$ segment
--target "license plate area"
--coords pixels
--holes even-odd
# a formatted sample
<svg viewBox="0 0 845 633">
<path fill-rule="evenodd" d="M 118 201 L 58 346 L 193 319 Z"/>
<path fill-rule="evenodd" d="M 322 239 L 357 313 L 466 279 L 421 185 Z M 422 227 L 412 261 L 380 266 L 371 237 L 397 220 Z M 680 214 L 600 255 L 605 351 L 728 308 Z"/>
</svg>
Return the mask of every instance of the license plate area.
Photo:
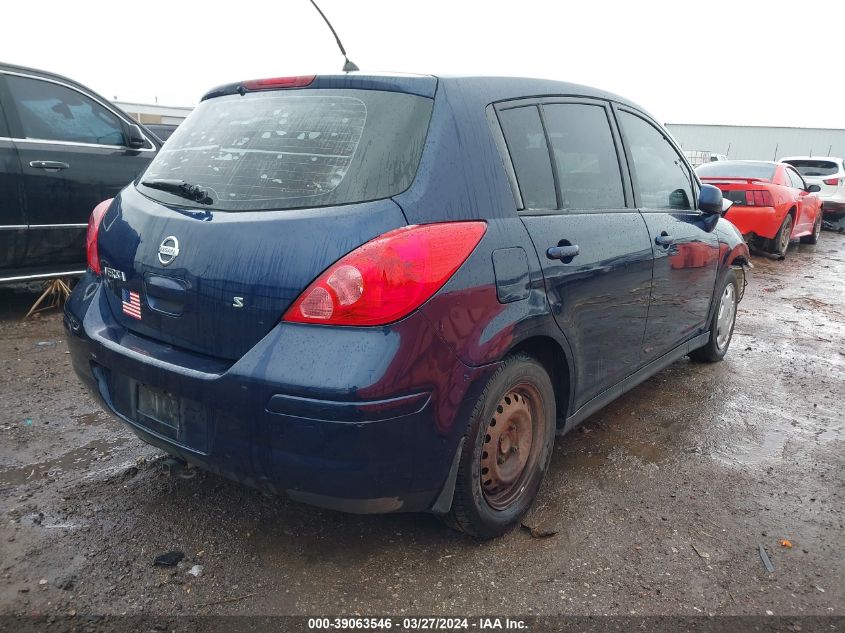
<svg viewBox="0 0 845 633">
<path fill-rule="evenodd" d="M 139 420 L 149 427 L 166 436 L 176 440 L 182 435 L 182 413 L 179 398 L 162 390 L 154 389 L 137 382 L 137 393 L 136 398 L 137 406 L 136 410 Z"/>
<path fill-rule="evenodd" d="M 109 404 L 114 407 L 115 411 L 136 427 L 155 435 L 171 444 L 176 444 L 197 453 L 207 454 L 213 430 L 214 417 L 213 412 L 199 401 L 170 390 L 166 386 L 160 387 L 147 384 L 111 370 L 108 375 Z"/>
</svg>

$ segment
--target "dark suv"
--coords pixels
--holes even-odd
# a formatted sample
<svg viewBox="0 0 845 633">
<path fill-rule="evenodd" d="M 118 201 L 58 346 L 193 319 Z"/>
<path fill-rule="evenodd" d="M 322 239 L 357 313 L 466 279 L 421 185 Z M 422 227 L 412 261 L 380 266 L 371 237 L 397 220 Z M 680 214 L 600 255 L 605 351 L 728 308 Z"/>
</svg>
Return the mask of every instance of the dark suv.
<svg viewBox="0 0 845 633">
<path fill-rule="evenodd" d="M 111 198 L 144 169 L 159 149 L 161 142 L 132 121 L 128 115 L 84 86 L 62 76 L 22 67 L 0 64 L 0 283 L 84 274 L 86 230 L 92 207 L 105 198 Z"/>
<path fill-rule="evenodd" d="M 432 511 L 471 535 L 493 537 L 517 524 L 534 499 L 549 462 L 553 440 L 632 387 L 686 354 L 705 361 L 721 360 L 730 342 L 749 252 L 735 228 L 722 218 L 721 191 L 700 183 L 672 139 L 649 115 L 625 99 L 583 86 L 528 79 L 353 74 L 246 81 L 210 91 L 140 178 L 91 215 L 89 270 L 65 308 L 73 366 L 106 407 L 144 440 L 183 460 L 306 503 L 353 512 Z"/>
</svg>

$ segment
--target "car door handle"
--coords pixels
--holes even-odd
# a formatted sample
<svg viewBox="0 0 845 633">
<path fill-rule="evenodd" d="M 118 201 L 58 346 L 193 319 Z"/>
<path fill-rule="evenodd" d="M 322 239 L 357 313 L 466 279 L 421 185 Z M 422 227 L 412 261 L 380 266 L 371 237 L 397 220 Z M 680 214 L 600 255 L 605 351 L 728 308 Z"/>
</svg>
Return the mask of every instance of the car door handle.
<svg viewBox="0 0 845 633">
<path fill-rule="evenodd" d="M 661 246 L 668 247 L 674 243 L 674 238 L 664 231 L 655 238 L 655 243 Z"/>
<path fill-rule="evenodd" d="M 580 249 L 578 245 L 568 245 L 562 246 L 550 247 L 546 252 L 548 259 L 557 259 L 562 260 L 572 258 L 576 256 L 580 253 Z"/>
<path fill-rule="evenodd" d="M 70 168 L 70 165 L 68 163 L 56 161 L 32 161 L 28 164 L 33 168 L 44 169 L 50 171 L 57 171 Z"/>
</svg>

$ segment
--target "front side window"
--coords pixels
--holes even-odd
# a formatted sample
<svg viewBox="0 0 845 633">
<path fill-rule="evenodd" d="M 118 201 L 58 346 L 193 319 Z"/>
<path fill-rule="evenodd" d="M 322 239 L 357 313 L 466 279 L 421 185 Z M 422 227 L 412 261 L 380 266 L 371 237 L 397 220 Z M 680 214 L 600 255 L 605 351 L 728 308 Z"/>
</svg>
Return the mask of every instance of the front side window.
<svg viewBox="0 0 845 633">
<path fill-rule="evenodd" d="M 554 154 L 562 201 L 561 209 L 617 209 L 625 207 L 625 201 L 621 173 L 613 139 L 605 108 L 598 105 L 574 104 L 549 104 L 543 106 L 548 135 Z"/>
<path fill-rule="evenodd" d="M 525 106 L 498 112 L 502 129 L 523 200 L 523 206 L 527 209 L 557 209 L 557 203 L 549 151 L 537 106 Z"/>
<path fill-rule="evenodd" d="M 678 210 L 692 210 L 694 198 L 690 175 L 680 155 L 658 129 L 641 117 L 620 110 L 619 121 L 625 136 L 631 156 L 633 176 L 639 191 L 640 205 L 644 208 Z"/>
<path fill-rule="evenodd" d="M 121 146 L 125 145 L 123 129 L 119 118 L 101 105 L 76 90 L 51 82 L 8 74 L 6 80 L 26 138 L 92 144 Z"/>
</svg>

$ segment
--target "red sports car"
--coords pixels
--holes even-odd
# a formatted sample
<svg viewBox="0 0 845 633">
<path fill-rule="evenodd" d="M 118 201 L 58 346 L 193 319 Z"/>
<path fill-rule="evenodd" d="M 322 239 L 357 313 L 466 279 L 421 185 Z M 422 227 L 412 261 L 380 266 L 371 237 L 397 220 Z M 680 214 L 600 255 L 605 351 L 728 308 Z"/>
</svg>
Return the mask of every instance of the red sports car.
<svg viewBox="0 0 845 633">
<path fill-rule="evenodd" d="M 707 163 L 696 168 L 696 172 L 703 182 L 717 186 L 733 204 L 725 215 L 739 230 L 748 242 L 759 248 L 784 257 L 791 240 L 798 239 L 803 243 L 816 244 L 820 233 L 822 223 L 821 200 L 814 194 L 820 190 L 818 185 L 807 185 L 800 174 L 791 165 L 775 162 L 734 160 Z"/>
</svg>

